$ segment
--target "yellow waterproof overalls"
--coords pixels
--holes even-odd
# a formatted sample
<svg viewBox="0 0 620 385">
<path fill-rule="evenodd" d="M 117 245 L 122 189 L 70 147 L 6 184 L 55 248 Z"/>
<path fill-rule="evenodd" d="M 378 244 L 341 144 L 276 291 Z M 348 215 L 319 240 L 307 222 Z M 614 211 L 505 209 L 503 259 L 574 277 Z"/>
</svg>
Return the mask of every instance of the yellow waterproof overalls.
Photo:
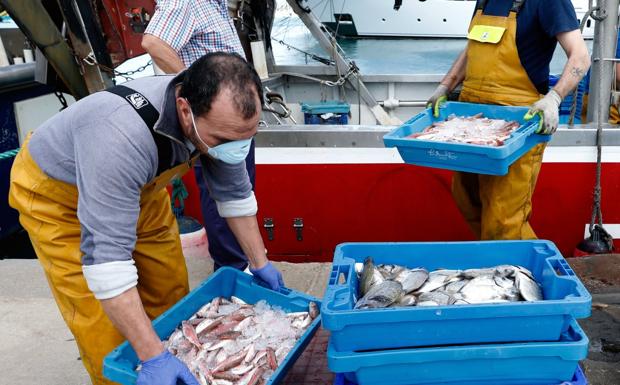
<svg viewBox="0 0 620 385">
<path fill-rule="evenodd" d="M 9 204 L 20 212 L 20 223 L 26 230 L 39 260 L 44 270 L 50 287 L 61 313 L 77 342 L 82 360 L 94 385 L 113 384 L 102 376 L 103 357 L 124 340 L 105 314 L 100 303 L 89 289 L 82 272 L 80 241 L 80 225 L 77 215 L 78 191 L 76 186 L 53 179 L 42 172 L 29 153 L 27 139 L 15 159 L 11 170 L 9 198 Z M 140 199 L 140 213 L 137 225 L 137 240 L 133 255 L 138 274 L 137 288 L 147 315 L 152 319 L 158 316 L 187 294 L 189 290 L 187 270 L 182 252 L 179 233 L 166 186 L 174 177 L 182 175 L 191 168 L 192 159 L 173 168 L 159 172 L 157 177 L 143 187 Z"/>
<path fill-rule="evenodd" d="M 483 11 L 486 1 L 481 1 L 471 22 L 467 52 L 466 74 L 459 100 L 466 102 L 515 106 L 528 106 L 537 101 L 541 96 L 521 64 L 516 45 L 517 15 L 524 1 L 515 1 L 508 17 L 484 15 Z M 545 144 L 539 144 L 510 166 L 507 176 L 482 175 L 458 172 L 453 176 L 452 193 L 459 208 L 476 236 L 483 240 L 506 239 L 532 239 L 536 236 L 528 221 L 531 214 L 531 200 L 541 165 Z M 489 42 L 489 38 L 496 41 L 503 28 L 503 34 L 497 42 Z"/>
</svg>

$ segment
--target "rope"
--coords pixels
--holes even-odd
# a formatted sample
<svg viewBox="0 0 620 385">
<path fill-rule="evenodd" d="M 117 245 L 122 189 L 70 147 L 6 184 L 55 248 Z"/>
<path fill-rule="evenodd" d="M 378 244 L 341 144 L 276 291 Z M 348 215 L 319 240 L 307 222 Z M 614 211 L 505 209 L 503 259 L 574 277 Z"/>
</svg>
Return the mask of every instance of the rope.
<svg viewBox="0 0 620 385">
<path fill-rule="evenodd" d="M 595 223 L 602 227 L 603 223 L 601 204 L 601 200 L 602 190 L 601 186 L 602 162 L 602 119 L 601 119 L 605 112 L 601 103 L 598 107 L 597 122 L 597 133 L 596 137 L 597 153 L 596 180 L 593 195 L 593 206 L 589 228 L 591 235 L 595 227 Z M 602 69 L 603 61 L 599 61 L 599 65 L 600 67 L 598 73 L 598 81 L 599 87 L 602 83 Z M 604 36 L 604 24 L 600 23 L 600 32 L 599 36 Z M 607 16 L 604 14 L 603 19 Z M 595 20 L 600 21 L 596 17 Z M 602 55 L 601 51 L 598 55 Z"/>
<path fill-rule="evenodd" d="M 184 207 L 184 201 L 189 195 L 187 190 L 184 184 L 180 178 L 175 178 L 172 182 L 172 191 L 171 198 L 172 209 L 176 217 L 179 217 L 183 215 Z M 178 206 L 176 206 L 177 200 L 178 202 Z"/>
<path fill-rule="evenodd" d="M 17 149 L 15 149 L 0 153 L 0 160 L 8 159 L 11 158 L 15 157 L 18 153 L 19 152 L 19 148 Z"/>
</svg>

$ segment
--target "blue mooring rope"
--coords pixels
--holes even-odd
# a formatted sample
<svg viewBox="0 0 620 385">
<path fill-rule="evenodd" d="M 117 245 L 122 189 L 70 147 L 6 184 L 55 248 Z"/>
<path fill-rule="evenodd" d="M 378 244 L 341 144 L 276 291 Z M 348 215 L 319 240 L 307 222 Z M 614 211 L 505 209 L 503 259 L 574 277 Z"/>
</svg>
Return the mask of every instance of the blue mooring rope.
<svg viewBox="0 0 620 385">
<path fill-rule="evenodd" d="M 8 159 L 14 157 L 18 154 L 19 150 L 19 148 L 17 149 L 11 150 L 1 153 L 0 154 L 0 160 Z"/>
</svg>

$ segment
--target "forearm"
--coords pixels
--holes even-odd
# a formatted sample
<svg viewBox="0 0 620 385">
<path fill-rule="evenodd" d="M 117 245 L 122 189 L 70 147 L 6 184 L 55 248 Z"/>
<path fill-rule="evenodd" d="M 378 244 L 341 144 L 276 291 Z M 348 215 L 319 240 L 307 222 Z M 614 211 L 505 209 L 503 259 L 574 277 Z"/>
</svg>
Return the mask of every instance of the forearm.
<svg viewBox="0 0 620 385">
<path fill-rule="evenodd" d="M 185 69 L 185 66 L 177 52 L 164 41 L 153 35 L 145 34 L 142 41 L 142 46 L 147 52 L 158 67 L 167 74 L 178 73 Z"/>
<path fill-rule="evenodd" d="M 444 77 L 440 83 L 444 85 L 451 91 L 455 88 L 464 80 L 466 71 L 467 58 L 466 53 L 467 49 L 464 49 L 455 61 L 449 71 Z"/>
<path fill-rule="evenodd" d="M 554 90 L 559 94 L 561 98 L 565 98 L 569 93 L 575 89 L 583 77 L 587 72 L 590 66 L 590 60 L 587 53 L 574 54 L 569 57 L 560 79 L 554 87 Z"/>
<path fill-rule="evenodd" d="M 234 217 L 226 218 L 228 225 L 235 236 L 245 254 L 248 258 L 251 267 L 255 269 L 261 268 L 268 262 L 263 241 L 261 236 L 256 218 L 256 216 L 245 216 L 243 217 Z"/>
<path fill-rule="evenodd" d="M 136 352 L 140 360 L 144 361 L 161 353 L 164 349 L 161 341 L 152 327 L 151 321 L 145 313 L 140 297 L 136 288 L 134 287 L 115 297 L 108 299 L 100 300 L 105 313 L 119 332 L 127 339 Z"/>
<path fill-rule="evenodd" d="M 564 50 L 568 59 L 561 76 L 554 89 L 559 95 L 562 98 L 566 97 L 571 91 L 575 89 L 590 67 L 590 58 L 588 49 L 579 30 L 557 34 L 557 39 Z"/>
</svg>

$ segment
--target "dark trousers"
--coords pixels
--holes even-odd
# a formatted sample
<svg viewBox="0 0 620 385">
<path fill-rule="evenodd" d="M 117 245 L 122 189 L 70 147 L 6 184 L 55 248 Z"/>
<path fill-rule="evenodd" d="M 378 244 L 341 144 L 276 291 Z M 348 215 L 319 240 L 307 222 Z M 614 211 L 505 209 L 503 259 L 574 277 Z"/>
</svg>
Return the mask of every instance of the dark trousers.
<svg viewBox="0 0 620 385">
<path fill-rule="evenodd" d="M 209 243 L 209 250 L 214 262 L 214 269 L 216 270 L 223 266 L 229 266 L 243 271 L 248 265 L 248 260 L 241 248 L 234 235 L 227 224 L 225 219 L 220 217 L 218 213 L 215 201 L 211 197 L 207 185 L 202 173 L 200 162 L 196 162 L 195 170 L 196 181 L 200 191 L 201 208 Z M 254 190 L 255 185 L 255 143 L 253 139 L 251 146 L 250 151 L 246 159 L 246 167 Z"/>
</svg>

